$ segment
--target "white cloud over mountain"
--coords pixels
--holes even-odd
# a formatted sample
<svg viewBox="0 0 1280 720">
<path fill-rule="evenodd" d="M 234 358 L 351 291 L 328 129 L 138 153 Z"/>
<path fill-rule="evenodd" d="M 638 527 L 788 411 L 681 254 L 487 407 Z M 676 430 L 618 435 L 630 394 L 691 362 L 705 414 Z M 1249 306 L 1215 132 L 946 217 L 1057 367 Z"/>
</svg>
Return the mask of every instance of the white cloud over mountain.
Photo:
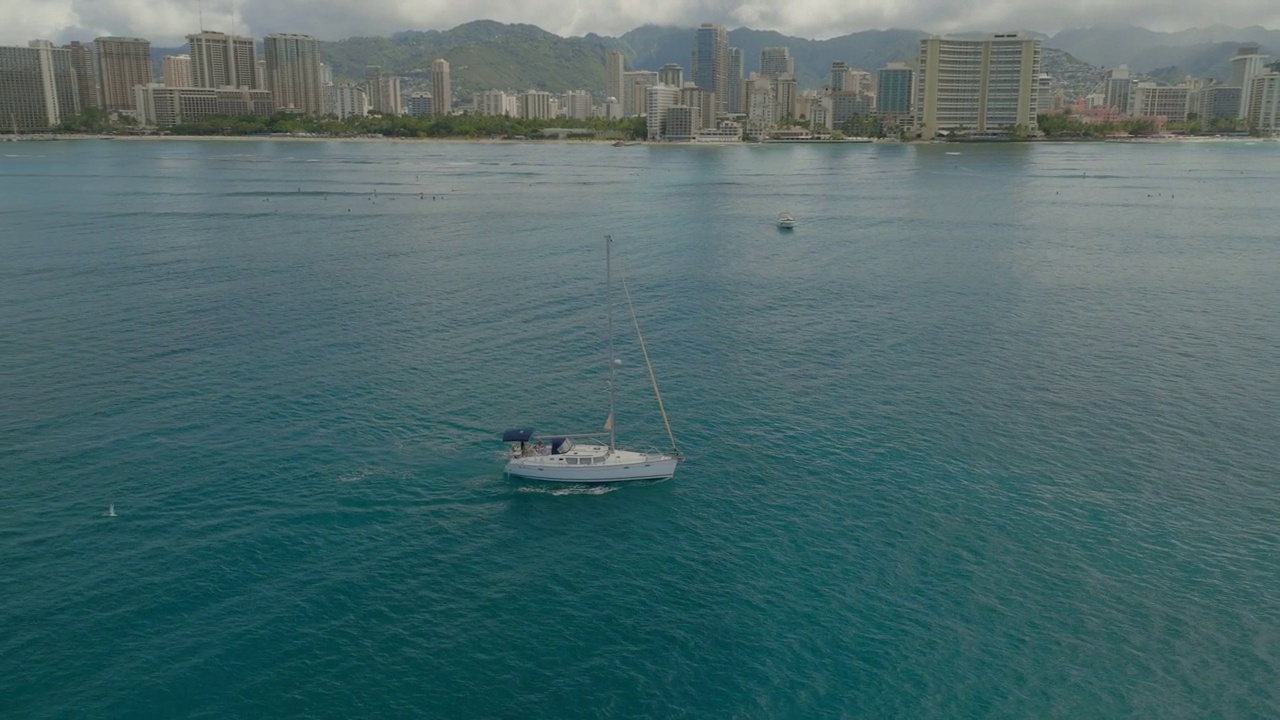
<svg viewBox="0 0 1280 720">
<path fill-rule="evenodd" d="M 0 5 L 0 44 L 22 44 L 31 39 L 90 39 L 99 35 L 141 36 L 161 45 L 175 45 L 198 28 L 202 5 L 205 28 L 230 31 L 234 4 L 238 32 L 258 36 L 272 32 L 304 32 L 327 40 L 359 35 L 385 35 L 402 30 L 445 29 L 476 19 L 529 23 L 561 35 L 579 35 L 591 32 L 615 36 L 645 23 L 688 26 L 710 21 L 728 26 L 770 29 L 801 37 L 823 38 L 871 28 L 917 28 L 940 33 L 964 30 L 1028 29 L 1052 32 L 1062 28 L 1098 24 L 1133 24 L 1157 30 L 1176 30 L 1215 24 L 1280 26 L 1280 5 L 1271 0 L 1225 0 L 1215 3 L 1191 3 L 1168 0 L 1082 0 L 1066 3 L 1043 0 L 707 0 L 474 0 L 463 4 L 454 0 L 223 0 L 8 0 Z"/>
</svg>

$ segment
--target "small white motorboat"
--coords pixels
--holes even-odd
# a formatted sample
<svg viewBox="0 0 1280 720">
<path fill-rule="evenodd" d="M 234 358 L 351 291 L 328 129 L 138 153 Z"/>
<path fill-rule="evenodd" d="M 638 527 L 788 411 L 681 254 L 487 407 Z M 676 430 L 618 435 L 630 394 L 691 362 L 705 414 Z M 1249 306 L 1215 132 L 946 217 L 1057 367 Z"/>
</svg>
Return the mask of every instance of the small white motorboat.
<svg viewBox="0 0 1280 720">
<path fill-rule="evenodd" d="M 784 211 L 778 215 L 777 221 L 777 225 L 779 229 L 789 230 L 794 228 L 796 223 L 794 216 L 789 212 Z"/>
</svg>

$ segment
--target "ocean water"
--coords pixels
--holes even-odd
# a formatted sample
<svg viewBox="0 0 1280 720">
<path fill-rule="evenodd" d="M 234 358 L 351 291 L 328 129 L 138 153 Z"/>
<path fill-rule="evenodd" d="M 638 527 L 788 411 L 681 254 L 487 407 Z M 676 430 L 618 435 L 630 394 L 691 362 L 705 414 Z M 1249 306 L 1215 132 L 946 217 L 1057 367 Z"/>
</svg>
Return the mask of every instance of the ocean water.
<svg viewBox="0 0 1280 720">
<path fill-rule="evenodd" d="M 1277 717 L 1280 713 L 1280 254 L 1275 209 L 1280 143 L 660 147 L 557 144 L 71 141 L 4 144 L 0 170 L 0 713 L 6 717 L 875 718 Z M 612 234 L 686 462 L 670 482 L 597 487 L 543 485 L 503 478 L 500 431 L 524 423 L 550 431 L 597 429 L 605 416 L 604 234 Z M 620 332 L 619 440 L 634 448 L 666 441 L 636 343 Z M 797 215 L 794 233 L 774 228 L 779 210 Z"/>
</svg>

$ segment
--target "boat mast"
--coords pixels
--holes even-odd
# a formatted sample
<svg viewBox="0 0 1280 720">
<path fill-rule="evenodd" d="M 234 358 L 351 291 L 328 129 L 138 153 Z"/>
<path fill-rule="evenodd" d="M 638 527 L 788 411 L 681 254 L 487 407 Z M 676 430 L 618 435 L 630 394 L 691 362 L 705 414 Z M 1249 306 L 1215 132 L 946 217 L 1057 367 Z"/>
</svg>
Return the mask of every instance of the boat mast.
<svg viewBox="0 0 1280 720">
<path fill-rule="evenodd" d="M 610 235 L 606 235 L 606 299 L 608 323 L 609 377 L 609 413 L 607 423 L 607 427 L 609 434 L 609 452 L 613 452 L 615 448 L 615 403 L 616 367 L 617 363 L 614 348 L 614 336 L 611 291 L 611 253 L 612 239 Z"/>
</svg>

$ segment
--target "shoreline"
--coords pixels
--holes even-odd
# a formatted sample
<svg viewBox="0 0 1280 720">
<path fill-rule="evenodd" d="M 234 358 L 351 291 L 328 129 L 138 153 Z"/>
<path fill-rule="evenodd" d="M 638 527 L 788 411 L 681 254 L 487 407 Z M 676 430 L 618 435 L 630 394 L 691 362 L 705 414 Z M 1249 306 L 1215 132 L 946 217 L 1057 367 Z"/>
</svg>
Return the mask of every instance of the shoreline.
<svg viewBox="0 0 1280 720">
<path fill-rule="evenodd" d="M 513 139 L 505 138 L 355 136 L 227 135 L 116 135 L 63 133 L 53 133 L 27 136 L 6 137 L 3 142 L 29 142 L 103 140 L 131 142 L 146 141 L 276 142 L 415 143 L 522 144 L 554 144 L 613 145 L 617 139 L 573 138 Z M 1155 137 L 1043 138 L 1014 140 L 965 140 L 943 141 L 914 139 L 880 138 L 850 142 L 833 141 L 823 142 L 678 142 L 635 140 L 624 141 L 630 146 L 687 147 L 725 147 L 765 145 L 877 145 L 890 144 L 913 145 L 947 145 L 958 146 L 1027 143 L 1031 144 L 1052 143 L 1137 143 L 1148 144 L 1198 142 L 1278 142 L 1280 137 L 1220 136 L 1161 136 Z"/>
</svg>

